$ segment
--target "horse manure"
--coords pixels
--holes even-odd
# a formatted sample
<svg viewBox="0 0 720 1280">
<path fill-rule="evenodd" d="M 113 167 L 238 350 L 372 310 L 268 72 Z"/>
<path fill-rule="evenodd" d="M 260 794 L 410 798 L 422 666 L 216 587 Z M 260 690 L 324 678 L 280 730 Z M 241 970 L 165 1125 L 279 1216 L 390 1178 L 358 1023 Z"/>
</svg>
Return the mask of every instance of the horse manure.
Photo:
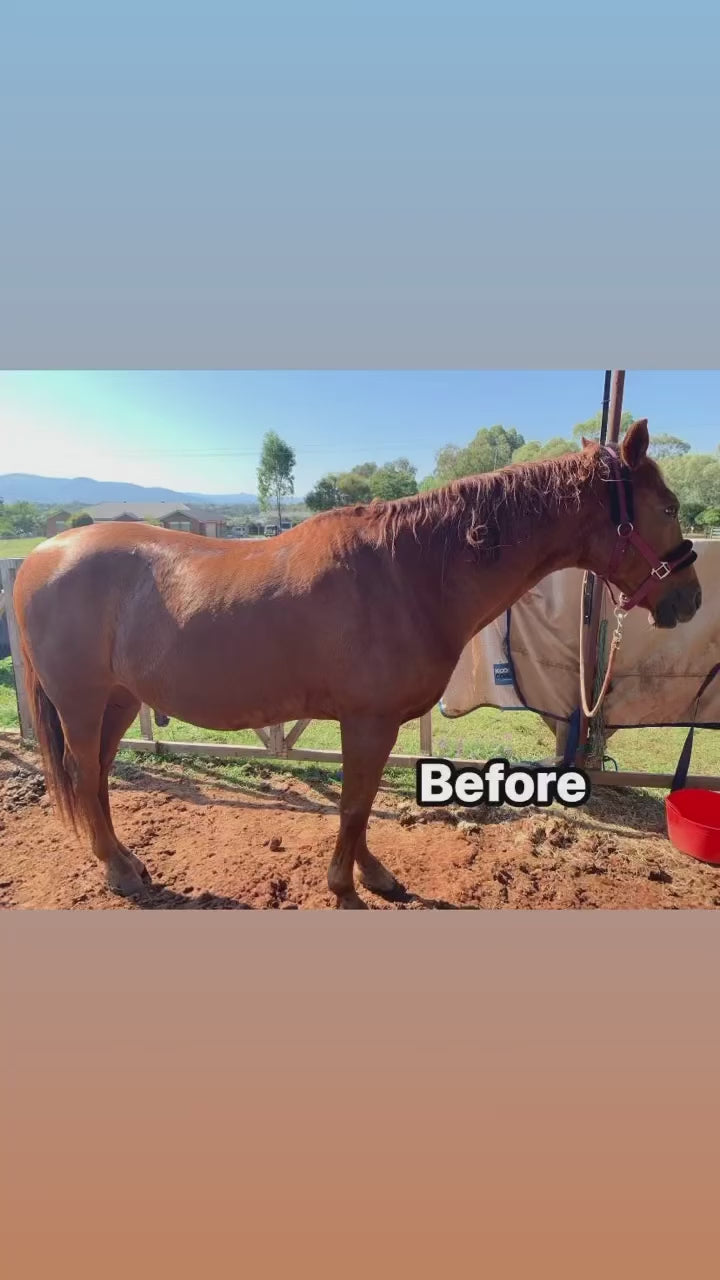
<svg viewBox="0 0 720 1280">
<path fill-rule="evenodd" d="M 652 867 L 648 873 L 648 880 L 661 883 L 672 883 L 673 877 L 671 873 L 660 867 Z"/>
<path fill-rule="evenodd" d="M 512 883 L 513 878 L 511 870 L 507 867 L 499 867 L 493 874 L 494 879 L 503 886 L 506 886 Z"/>
<path fill-rule="evenodd" d="M 39 774 L 29 773 L 16 769 L 12 773 L 5 786 L 3 805 L 8 812 L 14 812 L 18 809 L 39 803 L 46 794 L 46 788 L 44 778 Z"/>
<path fill-rule="evenodd" d="M 271 881 L 269 888 L 269 899 L 268 906 L 272 908 L 277 908 L 286 904 L 288 891 L 289 887 L 288 882 L 284 877 L 277 877 Z"/>
</svg>

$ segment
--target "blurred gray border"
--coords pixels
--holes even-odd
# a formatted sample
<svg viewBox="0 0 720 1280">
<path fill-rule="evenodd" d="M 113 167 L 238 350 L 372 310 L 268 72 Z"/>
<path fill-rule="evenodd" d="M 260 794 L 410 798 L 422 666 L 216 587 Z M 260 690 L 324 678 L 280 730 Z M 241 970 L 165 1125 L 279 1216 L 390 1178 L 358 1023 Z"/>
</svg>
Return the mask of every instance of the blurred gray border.
<svg viewBox="0 0 720 1280">
<path fill-rule="evenodd" d="M 558 300 L 549 281 L 545 298 L 525 298 L 510 273 L 507 282 L 515 285 L 515 301 L 487 300 L 479 288 L 476 298 L 450 298 L 428 255 L 424 272 L 425 289 L 418 286 L 414 299 L 369 293 L 358 299 L 350 283 L 343 297 L 324 298 L 319 287 L 287 297 L 277 292 L 248 298 L 240 287 L 219 297 L 192 292 L 116 292 L 111 281 L 103 294 L 30 290 L 0 300 L 0 363 L 4 369 L 120 368 L 371 369 L 406 368 L 711 368 L 719 364 L 718 309 L 716 301 L 667 298 L 643 302 L 641 283 L 637 299 L 630 298 L 631 279 L 625 281 L 622 302 L 597 304 L 589 281 L 584 299 L 569 305 Z"/>
<path fill-rule="evenodd" d="M 134 2 L 106 38 L 99 10 L 78 4 L 75 27 L 65 22 L 62 7 L 40 2 L 12 8 L 0 55 L 0 366 L 7 368 L 708 368 L 718 364 L 720 272 L 713 16 L 707 6 L 673 24 L 620 10 L 596 15 L 591 34 L 559 12 L 483 10 L 449 0 L 432 16 L 424 3 L 407 16 L 358 7 L 360 25 L 346 30 L 339 10 L 320 5 L 311 31 L 304 3 L 227 6 L 213 0 L 154 15 Z M 195 7 L 197 26 L 183 28 L 179 18 Z"/>
</svg>

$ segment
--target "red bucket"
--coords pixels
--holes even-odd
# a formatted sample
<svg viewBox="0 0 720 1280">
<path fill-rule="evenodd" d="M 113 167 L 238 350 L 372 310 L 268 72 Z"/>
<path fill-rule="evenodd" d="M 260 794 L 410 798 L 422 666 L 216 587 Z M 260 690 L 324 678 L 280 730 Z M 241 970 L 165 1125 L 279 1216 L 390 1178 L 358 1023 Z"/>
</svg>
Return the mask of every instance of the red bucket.
<svg viewBox="0 0 720 1280">
<path fill-rule="evenodd" d="M 720 864 L 720 794 L 704 789 L 685 787 L 690 764 L 694 730 L 700 698 L 705 690 L 720 670 L 720 663 L 716 663 L 705 678 L 696 695 L 691 725 L 674 776 L 671 790 L 665 801 L 668 838 L 679 851 L 708 863 Z"/>
<path fill-rule="evenodd" d="M 689 788 L 676 791 L 667 796 L 665 800 L 668 836 L 671 843 L 680 851 L 705 862 L 720 863 L 720 794 L 702 789 Z"/>
</svg>

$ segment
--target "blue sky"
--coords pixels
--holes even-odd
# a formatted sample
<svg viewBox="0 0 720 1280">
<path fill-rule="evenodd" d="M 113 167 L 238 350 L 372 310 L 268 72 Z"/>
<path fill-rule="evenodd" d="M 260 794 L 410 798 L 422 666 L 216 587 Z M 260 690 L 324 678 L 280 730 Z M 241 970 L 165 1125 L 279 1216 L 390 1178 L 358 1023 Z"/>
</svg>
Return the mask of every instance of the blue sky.
<svg viewBox="0 0 720 1280">
<path fill-rule="evenodd" d="M 454 372 L 241 372 L 233 371 L 0 373 L 0 420 L 3 442 L 1 471 L 125 481 L 207 493 L 254 491 L 262 436 L 274 429 L 297 450 L 296 493 L 302 497 L 322 473 L 346 469 L 367 459 L 380 462 L 404 455 L 417 465 L 420 479 L 432 470 L 435 451 L 448 442 L 464 445 L 480 427 L 498 423 L 518 429 L 528 440 L 570 434 L 574 424 L 591 416 L 602 406 L 603 372 L 484 371 Z M 699 451 L 714 451 L 720 441 L 720 371 L 627 371 L 624 408 L 649 419 L 650 431 L 678 434 Z"/>
</svg>

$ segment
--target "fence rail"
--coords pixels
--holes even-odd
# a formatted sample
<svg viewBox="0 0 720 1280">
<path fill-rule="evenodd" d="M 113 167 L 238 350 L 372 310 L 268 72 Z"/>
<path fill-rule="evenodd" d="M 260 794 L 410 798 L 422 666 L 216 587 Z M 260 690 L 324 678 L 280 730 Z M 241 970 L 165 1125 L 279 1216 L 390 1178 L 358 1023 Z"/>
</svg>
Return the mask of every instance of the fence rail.
<svg viewBox="0 0 720 1280">
<path fill-rule="evenodd" d="M 254 730 L 258 740 L 257 745 L 247 745 L 211 742 L 179 742 L 156 739 L 154 733 L 152 708 L 143 705 L 138 716 L 142 738 L 122 738 L 120 748 L 167 757 L 203 756 L 220 760 L 238 758 L 269 758 L 281 760 L 304 760 L 322 763 L 342 762 L 342 751 L 300 748 L 297 744 L 312 721 L 308 719 L 297 720 L 286 732 L 284 723 Z M 34 735 L 24 676 L 24 666 L 12 596 L 14 581 L 22 559 L 0 559 L 0 613 L 4 607 L 7 620 L 21 739 L 33 743 Z M 635 786 L 669 788 L 673 775 L 664 773 L 609 771 L 589 769 L 588 774 L 594 786 Z M 430 711 L 419 720 L 420 754 L 390 754 L 387 764 L 396 767 L 414 767 L 418 760 L 433 756 L 432 716 Z M 556 752 L 553 757 L 532 763 L 540 767 L 555 764 L 562 759 L 566 726 L 559 723 L 556 738 Z M 720 776 L 692 775 L 687 780 L 688 786 L 720 791 Z M 479 760 L 451 758 L 458 767 L 477 767 Z"/>
</svg>

